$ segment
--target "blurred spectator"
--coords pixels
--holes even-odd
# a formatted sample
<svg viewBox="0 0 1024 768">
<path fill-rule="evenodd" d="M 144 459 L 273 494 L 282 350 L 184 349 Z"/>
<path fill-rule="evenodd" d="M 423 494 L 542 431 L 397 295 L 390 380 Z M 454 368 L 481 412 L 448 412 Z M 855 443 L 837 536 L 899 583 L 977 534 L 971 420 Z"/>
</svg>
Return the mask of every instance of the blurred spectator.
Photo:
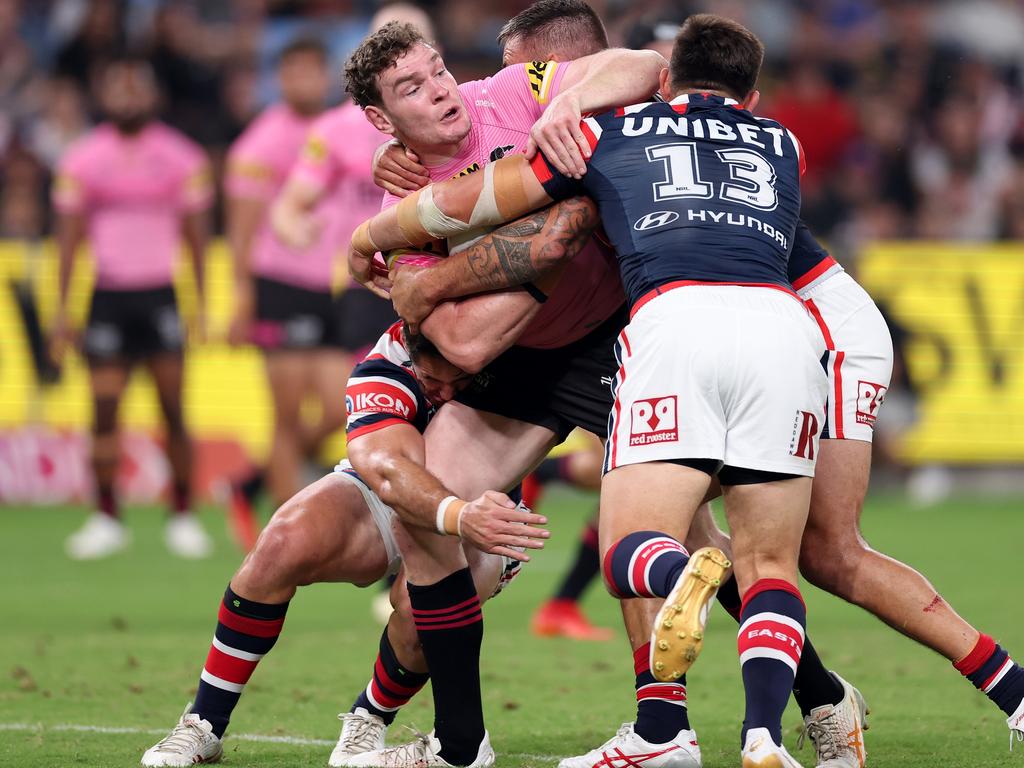
<svg viewBox="0 0 1024 768">
<path fill-rule="evenodd" d="M 42 112 L 29 124 L 24 133 L 25 146 L 52 172 L 60 157 L 71 144 L 88 130 L 90 126 L 83 95 L 74 81 L 64 78 L 55 78 L 47 83 Z"/>
<path fill-rule="evenodd" d="M 123 21 L 118 3 L 114 0 L 91 0 L 77 32 L 58 52 L 56 63 L 56 74 L 77 80 L 83 88 L 88 88 L 97 74 L 99 68 L 123 51 L 125 40 Z"/>
</svg>

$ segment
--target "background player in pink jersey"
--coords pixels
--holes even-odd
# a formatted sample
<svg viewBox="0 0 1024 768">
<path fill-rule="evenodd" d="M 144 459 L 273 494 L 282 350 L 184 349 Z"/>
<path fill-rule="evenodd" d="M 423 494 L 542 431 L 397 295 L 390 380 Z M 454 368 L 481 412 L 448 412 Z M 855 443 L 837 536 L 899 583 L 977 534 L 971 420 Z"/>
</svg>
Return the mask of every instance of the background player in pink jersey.
<svg viewBox="0 0 1024 768">
<path fill-rule="evenodd" d="M 154 120 L 158 94 L 152 71 L 146 61 L 125 59 L 111 62 L 102 74 L 100 98 L 109 120 L 75 144 L 62 160 L 52 196 L 59 213 L 57 224 L 60 255 L 59 303 L 53 327 L 52 350 L 60 360 L 71 337 L 67 305 L 74 259 L 79 246 L 88 238 L 96 267 L 95 291 L 81 346 L 89 365 L 93 404 L 92 470 L 95 479 L 98 510 L 67 543 L 68 555 L 81 560 L 106 556 L 128 545 L 128 535 L 121 522 L 114 484 L 119 457 L 117 425 L 118 406 L 135 365 L 142 362 L 153 378 L 167 430 L 167 452 L 172 472 L 174 514 L 167 523 L 166 542 L 171 551 L 183 557 L 204 557 L 212 544 L 191 513 L 192 448 L 182 412 L 183 335 L 172 284 L 174 266 L 183 238 L 190 250 L 199 299 L 196 332 L 204 334 L 203 260 L 207 239 L 207 211 L 213 199 L 207 160 L 200 148 L 179 132 Z"/>
<path fill-rule="evenodd" d="M 234 260 L 237 304 L 228 339 L 235 344 L 253 342 L 263 351 L 267 378 L 274 405 L 274 430 L 265 472 L 268 489 L 277 507 L 301 488 L 301 458 L 313 456 L 323 439 L 344 425 L 344 412 L 336 388 L 348 375 L 350 360 L 340 343 L 336 303 L 331 290 L 336 253 L 345 240 L 345 221 L 338 217 L 324 218 L 322 231 L 306 248 L 289 248 L 275 236 L 270 226 L 269 207 L 301 152 L 310 128 L 325 106 L 329 85 L 326 51 L 318 41 L 303 39 L 293 42 L 279 55 L 278 76 L 283 102 L 267 108 L 238 139 L 229 152 L 225 184 L 227 203 L 227 233 Z M 308 395 L 316 398 L 319 416 L 313 424 L 304 423 L 301 406 Z M 340 190 L 334 190 L 335 205 L 343 200 Z M 242 485 L 251 489 L 259 484 L 249 480 Z M 236 510 L 242 501 L 235 492 Z"/>
</svg>

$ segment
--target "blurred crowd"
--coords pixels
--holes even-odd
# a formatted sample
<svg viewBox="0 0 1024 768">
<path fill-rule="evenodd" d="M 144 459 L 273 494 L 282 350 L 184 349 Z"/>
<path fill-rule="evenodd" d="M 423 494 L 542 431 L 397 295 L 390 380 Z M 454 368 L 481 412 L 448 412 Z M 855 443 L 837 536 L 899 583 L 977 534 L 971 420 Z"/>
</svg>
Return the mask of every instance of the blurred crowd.
<svg viewBox="0 0 1024 768">
<path fill-rule="evenodd" d="M 769 56 L 762 80 L 762 113 L 781 120 L 801 138 L 809 164 L 804 189 L 804 217 L 840 256 L 850 256 L 864 240 L 896 238 L 979 240 L 1024 239 L 1024 115 L 1021 76 L 1024 59 L 1024 4 L 1013 0 L 934 1 L 914 0 L 691 0 L 594 0 L 616 45 L 669 48 L 678 22 L 689 12 L 708 10 L 738 18 L 765 40 Z M 347 53 L 360 41 L 379 2 L 363 0 L 0 0 L 0 237 L 45 237 L 50 227 L 49 177 L 61 153 L 96 122 L 95 73 L 112 54 L 127 50 L 149 56 L 163 88 L 163 118 L 205 145 L 219 170 L 227 146 L 260 109 L 275 98 L 272 70 L 277 52 L 298 35 L 317 34 L 329 47 L 338 76 L 335 100 L 342 99 L 341 66 Z M 461 80 L 488 74 L 500 64 L 495 34 L 506 19 L 530 3 L 525 0 L 439 0 L 421 3 L 434 17 L 449 66 Z"/>
</svg>

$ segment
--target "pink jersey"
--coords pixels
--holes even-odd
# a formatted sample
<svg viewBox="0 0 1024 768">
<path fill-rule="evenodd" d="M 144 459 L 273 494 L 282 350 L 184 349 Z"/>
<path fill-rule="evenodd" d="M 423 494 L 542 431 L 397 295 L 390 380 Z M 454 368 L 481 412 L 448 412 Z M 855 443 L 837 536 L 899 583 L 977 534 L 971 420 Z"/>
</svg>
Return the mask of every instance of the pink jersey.
<svg viewBox="0 0 1024 768">
<path fill-rule="evenodd" d="M 269 206 L 283 187 L 294 164 L 301 154 L 308 134 L 316 119 L 299 115 L 285 105 L 275 105 L 265 110 L 234 143 L 229 152 L 225 188 L 227 196 L 257 200 L 267 204 L 268 213 L 254 237 L 250 263 L 252 272 L 256 275 L 317 291 L 328 291 L 331 287 L 334 261 L 340 248 L 335 217 L 323 217 L 324 227 L 316 243 L 306 250 L 292 249 L 280 241 L 272 230 L 269 217 Z"/>
<path fill-rule="evenodd" d="M 314 123 L 308 134 L 305 145 L 298 160 L 291 170 L 290 178 L 298 179 L 322 196 L 315 214 L 321 220 L 330 222 L 332 242 L 336 243 L 338 248 L 346 248 L 356 227 L 380 209 L 383 192 L 372 179 L 372 159 L 377 148 L 390 137 L 378 132 L 369 122 L 358 105 L 349 102 L 327 112 Z M 351 280 L 351 286 L 362 288 L 360 283 Z"/>
<path fill-rule="evenodd" d="M 55 206 L 60 213 L 85 215 L 96 268 L 96 284 L 99 288 L 130 290 L 164 286 L 171 283 L 174 264 L 180 250 L 182 216 L 209 208 L 213 197 L 208 162 L 201 148 L 181 133 L 161 123 L 152 123 L 135 136 L 126 136 L 109 124 L 101 125 L 73 145 L 61 160 L 52 196 Z"/>
<path fill-rule="evenodd" d="M 564 74 L 570 65 L 551 62 L 534 62 L 529 64 L 509 66 L 488 79 L 461 84 L 459 90 L 473 126 L 458 154 L 443 165 L 429 169 L 432 181 L 440 181 L 478 170 L 485 164 L 509 154 L 524 153 L 532 126 L 558 91 Z M 537 348 L 559 348 L 581 338 L 611 316 L 625 301 L 616 259 L 610 248 L 595 238 L 582 249 L 532 322 L 517 341 L 518 345 Z M 384 206 L 396 204 L 399 199 L 387 194 Z"/>
</svg>

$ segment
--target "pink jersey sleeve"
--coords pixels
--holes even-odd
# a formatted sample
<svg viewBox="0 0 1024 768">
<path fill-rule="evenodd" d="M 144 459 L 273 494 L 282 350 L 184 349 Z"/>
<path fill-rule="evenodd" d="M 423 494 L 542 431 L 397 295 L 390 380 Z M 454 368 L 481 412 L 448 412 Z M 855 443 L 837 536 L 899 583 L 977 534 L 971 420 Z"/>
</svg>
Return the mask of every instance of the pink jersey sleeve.
<svg viewBox="0 0 1024 768">
<path fill-rule="evenodd" d="M 273 157 L 275 153 L 274 128 L 267 119 L 257 119 L 242 135 L 231 148 L 228 155 L 225 182 L 225 190 L 229 196 L 269 201 L 274 198 L 278 185 Z"/>
<path fill-rule="evenodd" d="M 551 61 L 512 65 L 505 68 L 486 80 L 480 82 L 482 89 L 507 112 L 521 112 L 537 120 L 560 88 L 561 81 L 568 64 Z"/>
<path fill-rule="evenodd" d="M 86 169 L 88 157 L 88 146 L 80 143 L 71 148 L 61 160 L 52 186 L 51 195 L 54 206 L 60 213 L 73 214 L 85 212 L 88 202 L 88 174 Z"/>
<path fill-rule="evenodd" d="M 210 165 L 205 153 L 200 146 L 189 140 L 185 140 L 181 149 L 181 161 L 183 176 L 179 204 L 183 212 L 192 213 L 205 210 L 211 207 L 214 199 L 214 190 Z"/>
</svg>

